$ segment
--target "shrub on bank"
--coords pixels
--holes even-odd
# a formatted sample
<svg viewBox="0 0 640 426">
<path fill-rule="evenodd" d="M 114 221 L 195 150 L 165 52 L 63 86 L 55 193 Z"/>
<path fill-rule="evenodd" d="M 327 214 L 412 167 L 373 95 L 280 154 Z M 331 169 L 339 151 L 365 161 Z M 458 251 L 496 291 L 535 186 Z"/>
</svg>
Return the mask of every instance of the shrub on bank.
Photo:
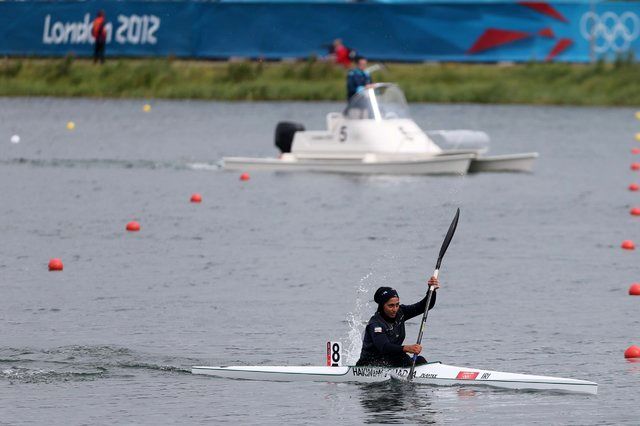
<svg viewBox="0 0 640 426">
<path fill-rule="evenodd" d="M 64 58 L 50 59 L 0 59 L 0 96 L 65 96 L 241 100 L 344 100 L 346 70 L 331 63 L 313 58 L 297 62 L 215 62 L 168 59 L 112 59 L 102 66 L 93 64 L 92 60 L 78 59 L 70 55 Z M 636 84 L 640 68 L 632 57 L 622 57 L 612 63 L 597 62 L 593 64 L 529 63 L 508 66 L 481 64 L 389 64 L 381 71 L 374 74 L 374 81 L 396 81 L 404 89 L 409 102 L 521 103 L 538 104 L 611 105 L 640 105 L 640 85 Z"/>
</svg>

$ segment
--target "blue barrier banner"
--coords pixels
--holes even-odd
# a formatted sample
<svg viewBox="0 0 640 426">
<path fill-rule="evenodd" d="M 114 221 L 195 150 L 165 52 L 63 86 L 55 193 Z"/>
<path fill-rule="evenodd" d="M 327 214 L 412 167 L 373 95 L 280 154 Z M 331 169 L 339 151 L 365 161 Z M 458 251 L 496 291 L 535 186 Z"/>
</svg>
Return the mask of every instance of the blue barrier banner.
<svg viewBox="0 0 640 426">
<path fill-rule="evenodd" d="M 15 56 L 61 56 L 72 53 L 78 56 L 90 56 L 93 50 L 92 23 L 97 10 L 104 9 L 107 20 L 107 56 L 172 56 L 190 58 L 219 58 L 240 57 L 273 59 L 306 57 L 327 54 L 326 46 L 335 38 L 342 38 L 347 45 L 373 60 L 494 62 L 499 61 L 559 61 L 580 62 L 631 54 L 640 58 L 640 2 L 524 2 L 510 3 L 482 1 L 462 4 L 456 1 L 372 3 L 296 2 L 108 1 L 0 1 L 0 54 Z"/>
</svg>

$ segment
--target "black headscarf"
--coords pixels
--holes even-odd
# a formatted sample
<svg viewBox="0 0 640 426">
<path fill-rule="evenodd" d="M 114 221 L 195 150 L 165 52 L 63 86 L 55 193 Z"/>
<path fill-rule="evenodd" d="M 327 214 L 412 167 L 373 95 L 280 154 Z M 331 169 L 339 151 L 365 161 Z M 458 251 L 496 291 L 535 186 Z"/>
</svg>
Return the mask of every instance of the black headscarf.
<svg viewBox="0 0 640 426">
<path fill-rule="evenodd" d="M 374 296 L 374 300 L 378 305 L 378 310 L 383 313 L 383 307 L 385 303 L 389 300 L 394 297 L 399 297 L 397 291 L 390 287 L 381 287 L 376 290 Z"/>
</svg>

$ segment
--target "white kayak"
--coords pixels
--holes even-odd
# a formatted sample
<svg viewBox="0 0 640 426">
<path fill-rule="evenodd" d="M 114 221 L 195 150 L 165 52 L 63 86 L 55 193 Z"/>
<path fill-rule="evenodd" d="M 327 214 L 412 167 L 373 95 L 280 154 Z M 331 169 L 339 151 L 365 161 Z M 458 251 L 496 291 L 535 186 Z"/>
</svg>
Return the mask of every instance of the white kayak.
<svg viewBox="0 0 640 426">
<path fill-rule="evenodd" d="M 588 381 L 555 377 L 510 373 L 446 365 L 439 362 L 433 362 L 416 367 L 413 382 L 419 384 L 442 386 L 462 385 L 483 386 L 510 389 L 537 390 L 597 394 L 597 383 Z M 380 382 L 393 379 L 405 379 L 409 373 L 409 368 L 360 367 L 356 366 L 332 367 L 316 366 L 236 366 L 220 367 L 194 366 L 191 373 L 196 374 L 235 379 L 289 382 L 295 381 L 347 382 L 364 383 Z"/>
</svg>

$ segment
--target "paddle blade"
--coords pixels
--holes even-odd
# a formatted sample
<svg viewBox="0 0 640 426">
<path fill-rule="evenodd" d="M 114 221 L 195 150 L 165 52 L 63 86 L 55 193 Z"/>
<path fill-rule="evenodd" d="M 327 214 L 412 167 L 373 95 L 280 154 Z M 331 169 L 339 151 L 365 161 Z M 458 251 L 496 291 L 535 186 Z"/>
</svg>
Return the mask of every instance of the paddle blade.
<svg viewBox="0 0 640 426">
<path fill-rule="evenodd" d="M 449 228 L 442 244 L 436 266 L 436 270 L 440 269 L 441 262 L 448 248 L 457 227 L 460 211 L 460 209 L 458 208 L 455 215 Z"/>
</svg>

